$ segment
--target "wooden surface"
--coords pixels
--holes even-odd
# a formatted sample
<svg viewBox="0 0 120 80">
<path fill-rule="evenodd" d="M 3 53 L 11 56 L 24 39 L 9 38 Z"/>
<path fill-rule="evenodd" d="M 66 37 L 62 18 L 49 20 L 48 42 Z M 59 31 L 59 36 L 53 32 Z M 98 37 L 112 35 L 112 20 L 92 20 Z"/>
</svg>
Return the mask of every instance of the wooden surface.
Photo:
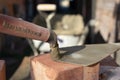
<svg viewBox="0 0 120 80">
<path fill-rule="evenodd" d="M 4 60 L 0 60 L 0 80 L 6 80 L 6 76 L 5 69 L 5 61 Z"/>
<path fill-rule="evenodd" d="M 95 64 L 95 65 L 89 67 L 85 67 L 78 65 L 65 63 L 61 62 L 57 62 L 52 60 L 49 54 L 45 54 L 40 56 L 34 57 L 31 61 L 31 72 L 32 80 L 98 80 L 99 70 L 99 64 Z"/>
</svg>

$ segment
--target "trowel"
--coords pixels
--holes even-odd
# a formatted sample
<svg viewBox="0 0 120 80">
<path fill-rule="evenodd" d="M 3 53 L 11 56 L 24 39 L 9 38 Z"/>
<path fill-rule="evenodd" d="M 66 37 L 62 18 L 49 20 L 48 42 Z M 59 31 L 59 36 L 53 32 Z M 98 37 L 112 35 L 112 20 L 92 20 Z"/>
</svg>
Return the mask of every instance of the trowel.
<svg viewBox="0 0 120 80">
<path fill-rule="evenodd" d="M 115 52 L 119 50 L 120 48 L 120 44 L 116 43 L 117 44 L 98 44 L 86 45 L 78 46 L 74 46 L 63 48 L 61 48 L 59 49 L 57 41 L 57 35 L 53 31 L 48 29 L 34 24 L 23 20 L 21 19 L 16 18 L 9 16 L 1 14 L 0 15 L 0 33 L 16 36 L 25 38 L 29 38 L 39 40 L 46 42 L 48 42 L 50 45 L 51 50 L 50 55 L 51 53 L 51 58 L 56 61 L 61 62 L 76 64 L 78 64 L 84 66 L 89 66 L 97 63 L 106 57 Z"/>
</svg>

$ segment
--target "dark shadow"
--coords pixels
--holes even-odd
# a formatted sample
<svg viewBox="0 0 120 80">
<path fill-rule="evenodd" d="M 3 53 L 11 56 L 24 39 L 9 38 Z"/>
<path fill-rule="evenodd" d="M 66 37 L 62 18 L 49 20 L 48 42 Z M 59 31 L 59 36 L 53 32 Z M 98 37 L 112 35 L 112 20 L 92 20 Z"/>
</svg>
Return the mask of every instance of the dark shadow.
<svg viewBox="0 0 120 80">
<path fill-rule="evenodd" d="M 103 66 L 117 66 L 115 67 L 119 66 L 111 56 L 109 56 L 105 58 L 101 61 L 100 60 L 100 65 Z"/>
<path fill-rule="evenodd" d="M 114 10 L 113 16 L 116 20 L 115 23 L 116 21 L 115 25 L 116 29 L 115 27 L 115 42 L 120 42 L 120 2 L 118 3 L 116 3 Z M 117 52 L 115 52 L 114 57 L 115 62 L 117 58 Z"/>
<path fill-rule="evenodd" d="M 0 58 L 1 60 L 5 60 L 6 64 L 6 80 L 9 80 L 10 76 L 11 78 L 12 76 L 18 68 L 26 55 L 27 56 L 33 55 L 31 54 L 33 53 L 32 50 L 29 45 L 27 41 L 25 40 L 27 39 L 12 36 L 8 35 L 3 35 L 2 39 L 3 37 L 1 48 L 0 54 Z"/>
<path fill-rule="evenodd" d="M 85 48 L 85 45 L 81 45 L 83 46 L 73 46 L 64 48 L 60 48 L 60 51 L 64 51 L 66 52 L 60 54 L 62 55 L 60 56 L 69 55 L 73 53 L 81 50 Z"/>
<path fill-rule="evenodd" d="M 102 43 L 106 43 L 106 42 L 103 38 L 100 32 L 94 33 L 95 32 L 90 32 L 90 35 L 89 33 L 87 37 L 86 41 L 87 39 L 86 44 L 93 44 Z M 92 31 L 92 30 L 91 29 L 91 31 Z"/>
<path fill-rule="evenodd" d="M 116 19 L 116 24 L 115 37 L 116 42 L 120 42 L 120 2 L 116 4 L 114 11 L 114 15 L 113 15 Z"/>
<path fill-rule="evenodd" d="M 114 61 L 116 62 L 120 51 L 120 49 L 116 50 L 118 51 L 115 51 L 113 58 Z M 116 63 L 118 66 L 120 66 L 120 65 Z"/>
<path fill-rule="evenodd" d="M 106 42 L 103 38 L 100 32 L 99 32 L 95 34 L 94 44 L 95 42 L 95 44 L 98 43 L 106 43 Z"/>
</svg>

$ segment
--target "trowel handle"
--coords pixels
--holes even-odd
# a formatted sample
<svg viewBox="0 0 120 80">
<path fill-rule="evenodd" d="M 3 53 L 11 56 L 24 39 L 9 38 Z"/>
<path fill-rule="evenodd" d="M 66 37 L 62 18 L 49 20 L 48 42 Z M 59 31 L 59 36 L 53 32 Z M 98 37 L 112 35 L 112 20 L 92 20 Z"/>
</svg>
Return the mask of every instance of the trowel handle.
<svg viewBox="0 0 120 80">
<path fill-rule="evenodd" d="M 48 41 L 49 38 L 51 33 L 48 29 L 34 24 L 26 21 L 24 21 L 20 19 L 12 17 L 6 15 L 0 14 L 0 33 L 3 33 L 15 36 L 21 37 L 34 39 L 44 41 Z"/>
<path fill-rule="evenodd" d="M 6 15 L 0 14 L 0 33 L 2 33 L 15 36 L 21 37 L 34 39 L 43 41 L 48 42 L 50 43 L 51 51 L 51 55 L 52 59 L 56 60 L 60 58 L 60 57 L 57 41 L 57 35 L 52 31 L 50 31 L 46 28 L 44 28 L 29 22 L 21 20 L 21 19 L 14 18 Z"/>
</svg>

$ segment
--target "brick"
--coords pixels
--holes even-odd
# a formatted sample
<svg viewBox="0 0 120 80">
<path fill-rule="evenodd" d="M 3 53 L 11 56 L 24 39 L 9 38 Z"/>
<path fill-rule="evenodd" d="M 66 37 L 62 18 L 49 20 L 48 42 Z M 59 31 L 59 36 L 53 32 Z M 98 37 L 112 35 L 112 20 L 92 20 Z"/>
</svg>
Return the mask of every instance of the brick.
<svg viewBox="0 0 120 80">
<path fill-rule="evenodd" d="M 5 70 L 5 61 L 4 60 L 0 60 L 0 80 L 6 80 L 6 76 L 5 73 L 6 75 Z"/>
<path fill-rule="evenodd" d="M 99 64 L 98 63 L 96 64 L 88 67 L 84 67 L 84 69 L 83 72 L 84 70 L 83 76 L 84 74 L 84 79 L 82 80 L 99 80 Z"/>
<path fill-rule="evenodd" d="M 99 64 L 95 64 L 95 65 L 89 67 L 85 67 L 78 65 L 74 64 L 70 64 L 62 62 L 57 62 L 52 60 L 49 54 L 44 54 L 33 58 L 32 60 L 31 58 L 31 72 L 32 80 L 98 80 L 99 70 Z"/>
</svg>

